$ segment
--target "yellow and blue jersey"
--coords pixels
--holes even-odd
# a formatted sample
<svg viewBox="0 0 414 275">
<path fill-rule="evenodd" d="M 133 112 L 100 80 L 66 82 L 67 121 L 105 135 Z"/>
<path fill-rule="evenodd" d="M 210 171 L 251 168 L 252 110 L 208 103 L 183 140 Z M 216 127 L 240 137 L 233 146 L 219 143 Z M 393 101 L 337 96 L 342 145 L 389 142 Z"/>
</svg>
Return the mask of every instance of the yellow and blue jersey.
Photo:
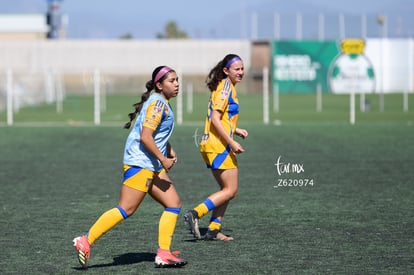
<svg viewBox="0 0 414 275">
<path fill-rule="evenodd" d="M 161 171 L 163 168 L 159 160 L 152 155 L 140 141 L 142 131 L 142 127 L 147 127 L 155 131 L 153 135 L 155 143 L 161 152 L 166 156 L 168 140 L 172 133 L 174 126 L 174 114 L 167 100 L 158 93 L 152 93 L 144 104 L 127 139 L 124 152 L 124 164 L 132 166 L 136 166 L 157 172 Z"/>
<path fill-rule="evenodd" d="M 208 111 L 206 119 L 204 133 L 200 145 L 200 152 L 213 153 L 222 153 L 227 150 L 229 151 L 228 145 L 221 139 L 214 126 L 212 125 L 211 120 L 212 111 L 215 110 L 219 111 L 223 114 L 221 118 L 221 123 L 228 134 L 232 139 L 237 126 L 239 110 L 239 104 L 236 90 L 229 78 L 227 78 L 220 81 L 215 91 L 212 91 L 208 105 Z"/>
</svg>

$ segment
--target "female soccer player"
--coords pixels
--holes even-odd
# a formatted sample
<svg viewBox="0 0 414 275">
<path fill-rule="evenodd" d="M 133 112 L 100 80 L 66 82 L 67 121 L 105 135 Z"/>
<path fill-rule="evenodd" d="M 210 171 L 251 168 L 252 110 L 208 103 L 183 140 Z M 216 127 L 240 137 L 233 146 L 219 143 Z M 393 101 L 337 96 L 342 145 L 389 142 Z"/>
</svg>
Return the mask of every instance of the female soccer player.
<svg viewBox="0 0 414 275">
<path fill-rule="evenodd" d="M 177 155 L 169 143 L 168 140 L 172 133 L 174 125 L 174 115 L 169 103 L 170 99 L 177 96 L 179 89 L 178 78 L 176 72 L 168 66 L 160 66 L 153 71 L 151 80 L 146 83 L 146 91 L 141 98 L 141 102 L 134 104 L 135 112 L 129 114 L 130 121 L 123 126 L 129 130 L 132 121 L 136 118 L 135 123 L 126 141 L 124 156 L 124 176 L 118 205 L 102 214 L 85 235 L 75 238 L 73 242 L 78 252 L 78 259 L 83 268 L 87 268 L 87 262 L 90 256 L 90 248 L 102 235 L 110 230 L 122 221 L 134 214 L 147 193 L 165 208 L 159 222 L 158 247 L 155 263 L 155 267 L 182 267 L 188 262 L 177 257 L 178 252 L 171 252 L 170 247 L 178 216 L 181 209 L 181 201 L 171 180 L 166 172 L 177 162 Z"/>
<path fill-rule="evenodd" d="M 244 152 L 243 147 L 233 139 L 235 134 L 243 138 L 247 137 L 248 133 L 245 129 L 237 128 L 239 105 L 235 85 L 241 81 L 244 75 L 244 67 L 242 59 L 238 56 L 234 54 L 229 54 L 214 67 L 209 73 L 206 81 L 207 85 L 211 92 L 205 124 L 205 128 L 200 147 L 200 151 L 204 160 L 220 187 L 220 190 L 212 194 L 201 203 L 193 209 L 185 212 L 184 217 L 189 226 L 195 238 L 200 239 L 201 235 L 199 229 L 199 220 L 212 210 L 212 214 L 207 232 L 204 238 L 206 240 L 216 240 L 229 241 L 234 239 L 220 232 L 223 217 L 230 200 L 236 196 L 238 189 L 238 165 L 235 155 Z"/>
</svg>

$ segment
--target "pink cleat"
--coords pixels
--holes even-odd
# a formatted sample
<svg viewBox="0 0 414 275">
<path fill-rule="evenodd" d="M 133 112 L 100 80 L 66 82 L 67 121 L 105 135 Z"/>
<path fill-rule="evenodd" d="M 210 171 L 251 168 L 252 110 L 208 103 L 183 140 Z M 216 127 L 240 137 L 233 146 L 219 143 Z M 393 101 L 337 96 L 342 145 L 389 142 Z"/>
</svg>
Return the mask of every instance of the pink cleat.
<svg viewBox="0 0 414 275">
<path fill-rule="evenodd" d="M 187 263 L 188 262 L 183 259 L 179 258 L 176 257 L 181 253 L 178 251 L 170 252 L 169 250 L 157 249 L 157 254 L 155 258 L 155 267 L 161 268 L 176 267 L 181 267 L 187 264 Z"/>
<path fill-rule="evenodd" d="M 82 235 L 84 236 L 76 237 L 73 241 L 75 247 L 78 252 L 78 258 L 80 265 L 81 263 L 82 268 L 87 268 L 87 262 L 90 256 L 90 245 L 88 241 L 88 239 L 86 235 Z"/>
</svg>

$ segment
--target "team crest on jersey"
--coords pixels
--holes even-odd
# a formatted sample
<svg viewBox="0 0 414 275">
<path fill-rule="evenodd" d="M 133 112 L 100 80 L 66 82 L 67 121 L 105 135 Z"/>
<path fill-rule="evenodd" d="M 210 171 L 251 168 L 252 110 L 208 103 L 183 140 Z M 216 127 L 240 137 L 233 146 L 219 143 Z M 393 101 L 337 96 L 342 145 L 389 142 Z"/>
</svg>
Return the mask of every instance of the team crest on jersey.
<svg viewBox="0 0 414 275">
<path fill-rule="evenodd" d="M 224 89 L 221 91 L 221 96 L 222 100 L 228 97 L 229 93 L 230 92 Z"/>
<path fill-rule="evenodd" d="M 153 116 L 157 115 L 158 113 L 162 112 L 164 105 L 164 103 L 158 100 L 155 104 L 153 108 Z"/>
</svg>

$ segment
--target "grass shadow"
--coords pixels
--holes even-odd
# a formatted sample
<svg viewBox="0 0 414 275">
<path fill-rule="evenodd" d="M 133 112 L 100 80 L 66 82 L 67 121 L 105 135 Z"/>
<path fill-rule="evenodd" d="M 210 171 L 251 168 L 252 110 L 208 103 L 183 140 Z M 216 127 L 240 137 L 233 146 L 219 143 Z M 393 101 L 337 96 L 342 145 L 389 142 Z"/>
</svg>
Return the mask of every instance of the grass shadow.
<svg viewBox="0 0 414 275">
<path fill-rule="evenodd" d="M 199 228 L 200 233 L 201 237 L 201 238 L 202 239 L 198 240 L 194 238 L 183 240 L 186 242 L 196 242 L 202 240 L 204 240 L 204 237 L 208 230 L 208 228 L 206 227 L 204 228 Z M 192 235 L 191 231 L 189 229 L 188 233 Z"/>
<path fill-rule="evenodd" d="M 109 263 L 101 264 L 99 264 L 88 266 L 88 269 L 96 268 L 111 267 L 109 266 L 127 265 L 134 264 L 142 262 L 153 262 L 155 258 L 156 254 L 154 253 L 128 253 L 124 254 L 118 255 L 113 258 L 113 262 Z M 82 268 L 77 266 L 76 270 L 85 270 Z"/>
</svg>

